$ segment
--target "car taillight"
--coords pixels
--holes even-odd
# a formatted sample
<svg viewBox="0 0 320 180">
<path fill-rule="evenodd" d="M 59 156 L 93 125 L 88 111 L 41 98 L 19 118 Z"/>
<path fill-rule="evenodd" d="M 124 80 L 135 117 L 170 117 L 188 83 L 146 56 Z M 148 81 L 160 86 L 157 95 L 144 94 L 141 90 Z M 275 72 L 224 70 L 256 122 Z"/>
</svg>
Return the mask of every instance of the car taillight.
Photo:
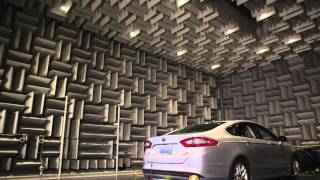
<svg viewBox="0 0 320 180">
<path fill-rule="evenodd" d="M 211 138 L 203 137 L 191 137 L 180 141 L 181 144 L 185 147 L 195 147 L 212 146 L 216 146 L 218 143 L 219 142 Z"/>
<path fill-rule="evenodd" d="M 145 146 L 147 148 L 151 148 L 152 144 L 152 142 L 148 140 L 147 139 Z"/>
</svg>

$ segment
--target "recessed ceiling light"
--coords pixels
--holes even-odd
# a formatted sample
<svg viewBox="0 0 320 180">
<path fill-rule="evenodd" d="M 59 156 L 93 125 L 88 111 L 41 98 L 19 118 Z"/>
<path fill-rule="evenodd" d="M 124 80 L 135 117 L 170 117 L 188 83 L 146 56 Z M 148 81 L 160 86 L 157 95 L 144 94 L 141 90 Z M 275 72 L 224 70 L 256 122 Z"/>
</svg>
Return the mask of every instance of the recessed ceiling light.
<svg viewBox="0 0 320 180">
<path fill-rule="evenodd" d="M 269 9 L 265 10 L 256 16 L 256 21 L 260 21 L 268 18 L 275 14 L 275 9 L 271 8 L 273 9 Z"/>
<path fill-rule="evenodd" d="M 239 27 L 238 26 L 234 26 L 229 28 L 228 28 L 224 31 L 224 35 L 228 35 L 233 33 L 239 30 Z"/>
<path fill-rule="evenodd" d="M 212 70 L 216 69 L 222 66 L 220 65 L 222 64 L 217 63 L 216 64 L 212 64 L 211 67 Z"/>
<path fill-rule="evenodd" d="M 134 30 L 129 33 L 131 39 L 132 38 L 133 38 L 140 34 L 140 29 L 136 29 Z"/>
<path fill-rule="evenodd" d="M 292 36 L 286 39 L 284 42 L 286 45 L 294 43 L 301 40 L 301 36 L 299 35 L 295 35 L 293 36 Z"/>
<path fill-rule="evenodd" d="M 72 5 L 72 1 L 67 1 L 67 2 L 63 4 L 60 6 L 60 10 L 62 10 L 66 15 L 68 13 L 71 8 Z"/>
<path fill-rule="evenodd" d="M 261 54 L 266 52 L 270 50 L 271 49 L 267 46 L 262 47 L 258 48 L 258 51 L 257 49 L 256 54 Z"/>
<path fill-rule="evenodd" d="M 177 56 L 181 56 L 189 51 L 185 50 L 187 49 L 182 49 L 177 51 Z"/>
<path fill-rule="evenodd" d="M 176 3 L 178 8 L 189 2 L 191 0 L 176 0 Z"/>
</svg>

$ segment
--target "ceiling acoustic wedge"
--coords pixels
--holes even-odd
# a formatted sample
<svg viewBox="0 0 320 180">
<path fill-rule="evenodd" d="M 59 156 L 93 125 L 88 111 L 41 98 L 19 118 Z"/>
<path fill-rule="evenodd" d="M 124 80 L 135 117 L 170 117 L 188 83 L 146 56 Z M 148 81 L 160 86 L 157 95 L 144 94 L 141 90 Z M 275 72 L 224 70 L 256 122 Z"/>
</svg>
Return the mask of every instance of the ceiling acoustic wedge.
<svg viewBox="0 0 320 180">
<path fill-rule="evenodd" d="M 218 55 L 224 54 L 225 53 L 229 51 L 228 49 L 223 46 L 219 46 L 219 47 L 214 48 L 212 52 Z"/>
<path fill-rule="evenodd" d="M 254 61 L 262 59 L 260 58 L 262 57 L 256 54 L 253 54 L 247 57 L 248 62 L 249 61 Z"/>
<path fill-rule="evenodd" d="M 195 30 L 196 33 L 199 33 L 204 31 L 210 27 L 209 23 L 205 23 L 198 25 Z"/>
<path fill-rule="evenodd" d="M 217 39 L 216 42 L 218 44 L 220 44 L 220 46 L 224 46 L 233 42 L 234 40 L 235 39 L 228 37 L 230 36 L 224 36 L 222 37 Z"/>
<path fill-rule="evenodd" d="M 90 68 L 90 60 L 93 54 L 94 60 L 93 66 L 100 70 L 105 68 L 118 71 L 119 67 L 108 66 L 118 60 L 102 61 L 109 58 L 109 51 L 113 59 L 123 59 L 122 51 L 116 50 L 118 46 L 97 43 L 96 39 L 103 39 L 106 43 L 111 40 L 118 41 L 122 47 L 138 48 L 142 50 L 168 59 L 175 63 L 182 62 L 187 66 L 193 66 L 210 73 L 211 69 L 203 62 L 214 62 L 219 59 L 222 67 L 240 56 L 245 59 L 238 62 L 242 64 L 249 58 L 256 56 L 259 61 L 269 63 L 275 54 L 282 56 L 293 54 L 304 55 L 296 52 L 304 51 L 310 48 L 302 48 L 301 44 L 310 46 L 314 51 L 320 39 L 318 23 L 320 15 L 320 0 L 165 0 L 57 0 L 50 3 L 38 0 L 35 2 L 24 0 L 18 2 L 5 0 L 5 4 L 8 9 L 3 12 L 4 29 L 0 27 L 0 43 L 0 58 L 7 54 L 3 60 L 8 65 L 15 69 L 12 76 L 22 76 L 30 68 L 32 75 L 41 77 L 56 76 L 71 77 L 72 81 L 78 80 L 84 83 L 88 72 L 93 72 Z M 20 92 L 24 89 L 23 82 L 24 78 L 19 78 L 19 88 L 5 81 L 0 81 L 7 88 L 16 89 Z M 38 13 L 42 10 L 49 19 L 37 17 L 28 12 L 31 10 Z M 268 46 L 270 50 L 266 53 L 256 54 L 257 47 Z M 91 97 L 93 91 L 98 92 L 101 85 L 90 85 L 90 91 Z M 135 57 L 126 55 L 126 61 L 141 62 Z M 177 50 L 186 49 L 188 53 L 177 57 Z M 28 84 L 29 89 L 35 88 L 40 92 L 46 91 L 32 84 Z M 236 73 L 236 66 L 223 71 L 221 67 L 220 73 L 232 71 Z M 12 46 L 7 53 L 5 48 L 11 38 Z M 72 72 L 68 70 L 69 63 L 74 61 Z M 25 8 L 16 11 L 12 11 L 16 6 Z M 49 63 L 50 56 L 54 59 L 53 64 Z M 93 78 L 94 83 L 100 82 L 100 79 Z M 9 26 L 13 18 L 9 17 L 18 17 L 13 19 L 13 27 Z M 41 61 L 43 55 L 47 55 L 44 62 Z M 34 51 L 38 53 L 33 61 Z M 34 66 L 29 64 L 35 60 Z M 290 37 L 295 35 L 300 38 Z M 92 45 L 93 51 L 89 52 Z M 245 67 L 251 67 L 249 63 Z M 34 38 L 36 43 L 32 43 Z M 60 58 L 63 63 L 59 63 Z M 16 70 L 16 68 L 25 70 Z"/>
<path fill-rule="evenodd" d="M 245 46 L 246 45 L 250 44 L 254 42 L 256 42 L 256 38 L 251 35 L 247 35 L 247 36 L 242 37 L 239 39 L 239 43 L 240 43 Z"/>
<path fill-rule="evenodd" d="M 313 19 L 312 20 L 317 18 L 320 17 L 320 7 L 312 7 L 312 9 L 310 10 L 308 10 L 307 15 L 311 18 L 309 19 Z"/>
<path fill-rule="evenodd" d="M 219 62 L 224 60 L 225 58 L 219 55 L 215 56 L 209 60 L 212 62 Z"/>
<path fill-rule="evenodd" d="M 306 20 L 306 21 L 299 23 L 293 26 L 293 30 L 297 33 L 299 33 L 315 28 L 316 26 L 313 21 L 309 20 Z"/>
<path fill-rule="evenodd" d="M 161 2 L 161 0 L 148 0 L 147 3 L 147 8 L 149 9 Z"/>
<path fill-rule="evenodd" d="M 293 5 L 286 8 L 279 13 L 279 16 L 284 20 L 288 20 L 304 13 L 304 11 L 301 5 L 293 4 Z"/>
<path fill-rule="evenodd" d="M 276 47 L 272 50 L 276 53 L 279 54 L 292 50 L 291 49 L 289 46 L 285 45 L 280 45 Z"/>
<path fill-rule="evenodd" d="M 230 56 L 229 59 L 230 61 L 234 62 L 238 62 L 244 59 L 245 58 L 239 55 L 232 55 L 234 56 Z"/>
<path fill-rule="evenodd" d="M 249 51 L 249 50 L 250 49 L 245 46 L 238 46 L 240 47 L 236 47 L 233 51 L 233 53 L 237 53 L 235 54 L 240 55 Z"/>
<path fill-rule="evenodd" d="M 261 40 L 261 42 L 264 44 L 262 45 L 267 45 L 277 42 L 279 40 L 278 36 L 273 34 L 273 35 L 268 36 Z"/>
<path fill-rule="evenodd" d="M 203 23 L 206 23 L 218 17 L 219 15 L 218 11 L 211 7 L 207 6 L 206 6 L 204 10 L 200 10 L 197 16 L 197 19 L 201 19 Z"/>
<path fill-rule="evenodd" d="M 301 44 L 303 45 L 299 45 L 292 50 L 296 52 L 296 53 L 300 53 L 311 50 L 311 46 L 307 44 Z"/>
<path fill-rule="evenodd" d="M 320 40 L 320 32 L 312 34 L 311 34 L 307 36 L 304 38 L 305 42 L 308 42 L 306 43 L 311 44 Z"/>
<path fill-rule="evenodd" d="M 271 26 L 267 29 L 273 33 L 273 34 L 282 32 L 289 29 L 290 27 L 290 25 L 286 22 L 281 21 L 281 22 L 276 23 L 271 25 Z"/>
<path fill-rule="evenodd" d="M 281 56 L 277 54 L 271 54 L 269 55 L 268 55 L 265 57 L 268 62 L 271 62 L 276 60 L 281 59 Z"/>
</svg>

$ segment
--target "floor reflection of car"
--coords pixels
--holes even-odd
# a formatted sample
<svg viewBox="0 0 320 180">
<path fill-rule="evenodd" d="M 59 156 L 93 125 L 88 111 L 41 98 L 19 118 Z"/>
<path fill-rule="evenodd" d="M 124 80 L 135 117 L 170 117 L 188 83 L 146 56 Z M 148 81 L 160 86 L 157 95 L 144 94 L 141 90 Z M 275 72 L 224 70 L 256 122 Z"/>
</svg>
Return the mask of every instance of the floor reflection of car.
<svg viewBox="0 0 320 180">
<path fill-rule="evenodd" d="M 218 121 L 210 123 L 191 126 L 177 130 L 161 136 L 149 138 L 146 144 L 146 149 L 143 168 L 144 176 L 148 179 L 218 179 L 241 180 L 254 180 L 262 178 L 285 176 L 299 175 L 301 171 L 297 157 L 291 147 L 285 143 L 286 138 L 282 136 L 278 137 L 265 128 L 251 121 L 239 120 L 233 120 L 229 121 Z"/>
</svg>

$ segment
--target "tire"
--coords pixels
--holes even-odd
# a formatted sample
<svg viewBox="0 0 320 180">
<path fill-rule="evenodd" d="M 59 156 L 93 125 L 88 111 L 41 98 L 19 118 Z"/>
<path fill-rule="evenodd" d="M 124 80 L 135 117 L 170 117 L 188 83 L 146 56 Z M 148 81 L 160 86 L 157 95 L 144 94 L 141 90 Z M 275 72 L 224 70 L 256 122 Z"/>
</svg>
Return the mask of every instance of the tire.
<svg viewBox="0 0 320 180">
<path fill-rule="evenodd" d="M 302 171 L 301 170 L 301 165 L 297 157 L 293 157 L 291 163 L 291 168 L 290 166 L 291 172 L 291 176 L 297 176 L 301 175 Z"/>
<path fill-rule="evenodd" d="M 235 160 L 231 167 L 229 175 L 229 180 L 251 180 L 251 175 L 249 166 L 246 160 L 242 159 L 239 159 Z"/>
</svg>

